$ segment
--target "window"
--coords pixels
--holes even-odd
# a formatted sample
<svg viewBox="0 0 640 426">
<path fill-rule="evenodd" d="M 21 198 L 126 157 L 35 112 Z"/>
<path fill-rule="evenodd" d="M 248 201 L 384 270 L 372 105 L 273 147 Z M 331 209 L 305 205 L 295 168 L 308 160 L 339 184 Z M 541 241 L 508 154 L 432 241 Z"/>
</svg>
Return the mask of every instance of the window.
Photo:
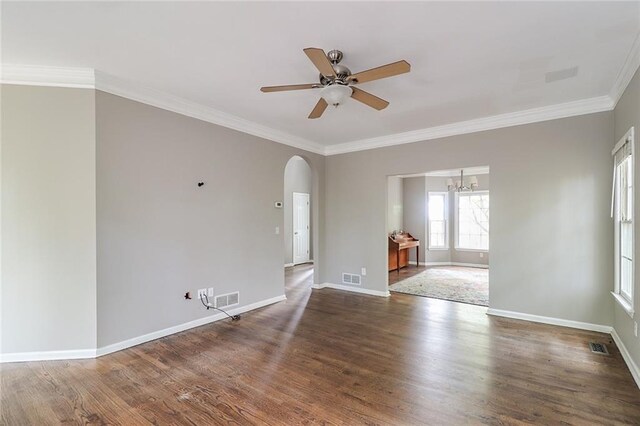
<svg viewBox="0 0 640 426">
<path fill-rule="evenodd" d="M 448 195 L 446 192 L 428 192 L 428 223 L 429 245 L 429 249 L 448 249 L 447 203 Z"/>
<path fill-rule="evenodd" d="M 456 249 L 487 251 L 489 250 L 489 193 L 486 191 L 480 192 L 456 193 Z"/>
<path fill-rule="evenodd" d="M 633 151 L 633 127 L 616 146 L 613 151 L 614 159 L 614 187 L 612 209 L 614 221 L 615 256 L 615 280 L 614 295 L 618 301 L 629 314 L 633 316 L 633 296 L 634 268 L 633 264 L 634 242 L 634 230 L 633 218 L 634 214 L 633 191 L 634 168 Z"/>
</svg>

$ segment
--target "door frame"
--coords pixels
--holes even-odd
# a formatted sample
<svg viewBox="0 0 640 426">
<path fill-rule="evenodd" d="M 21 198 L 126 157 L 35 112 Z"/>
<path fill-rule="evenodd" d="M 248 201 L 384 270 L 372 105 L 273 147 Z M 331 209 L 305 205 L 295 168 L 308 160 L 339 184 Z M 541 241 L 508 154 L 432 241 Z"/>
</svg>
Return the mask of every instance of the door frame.
<svg viewBox="0 0 640 426">
<path fill-rule="evenodd" d="M 296 265 L 310 262 L 311 238 L 311 208 L 310 204 L 311 200 L 311 194 L 307 193 L 293 191 L 292 194 L 292 225 L 291 229 L 292 245 L 292 261 L 293 265 Z M 296 209 L 296 205 L 295 201 L 296 195 L 305 195 L 307 200 L 307 236 L 306 240 L 307 246 L 307 253 L 306 260 L 302 261 L 296 262 L 296 239 L 295 222 L 296 215 L 295 211 Z"/>
</svg>

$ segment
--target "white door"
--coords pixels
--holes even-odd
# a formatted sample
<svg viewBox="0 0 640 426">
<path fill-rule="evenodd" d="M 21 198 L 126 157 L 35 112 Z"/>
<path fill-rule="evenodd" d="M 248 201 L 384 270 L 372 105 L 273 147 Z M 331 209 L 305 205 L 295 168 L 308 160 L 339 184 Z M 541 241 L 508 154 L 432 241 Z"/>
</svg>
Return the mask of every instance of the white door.
<svg viewBox="0 0 640 426">
<path fill-rule="evenodd" d="M 299 193 L 293 192 L 293 263 L 297 264 L 309 261 L 310 223 L 310 196 L 306 193 Z"/>
</svg>

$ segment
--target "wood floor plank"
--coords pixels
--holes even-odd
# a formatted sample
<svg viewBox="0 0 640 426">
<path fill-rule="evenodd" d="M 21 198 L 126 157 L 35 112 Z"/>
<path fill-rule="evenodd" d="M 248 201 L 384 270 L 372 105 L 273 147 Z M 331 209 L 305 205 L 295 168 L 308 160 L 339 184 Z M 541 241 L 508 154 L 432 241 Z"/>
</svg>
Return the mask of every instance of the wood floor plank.
<svg viewBox="0 0 640 426">
<path fill-rule="evenodd" d="M 328 289 L 310 291 L 313 267 L 305 265 L 287 269 L 287 301 L 245 314 L 240 322 L 223 321 L 193 329 L 93 360 L 39 362 L 4 364 L 1 368 L 0 422 L 7 425 L 76 423 L 81 424 L 244 424 L 388 424 L 392 425 L 433 424 L 640 424 L 640 394 L 619 352 L 609 335 L 485 315 L 486 308 L 402 294 L 382 298 Z M 608 344 L 611 356 L 591 354 L 586 344 L 591 340 Z M 404 278 L 419 271 L 406 269 L 399 275 Z"/>
</svg>

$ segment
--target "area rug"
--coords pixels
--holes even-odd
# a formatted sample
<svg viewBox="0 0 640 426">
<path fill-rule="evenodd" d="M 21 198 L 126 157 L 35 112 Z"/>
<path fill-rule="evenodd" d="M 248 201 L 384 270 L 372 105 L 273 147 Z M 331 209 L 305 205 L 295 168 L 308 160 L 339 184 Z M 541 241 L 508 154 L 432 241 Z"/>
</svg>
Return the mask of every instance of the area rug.
<svg viewBox="0 0 640 426">
<path fill-rule="evenodd" d="M 483 306 L 488 306 L 488 269 L 464 267 L 446 266 L 448 267 L 433 267 L 416 275 L 389 286 L 389 291 L 429 297 Z"/>
</svg>

